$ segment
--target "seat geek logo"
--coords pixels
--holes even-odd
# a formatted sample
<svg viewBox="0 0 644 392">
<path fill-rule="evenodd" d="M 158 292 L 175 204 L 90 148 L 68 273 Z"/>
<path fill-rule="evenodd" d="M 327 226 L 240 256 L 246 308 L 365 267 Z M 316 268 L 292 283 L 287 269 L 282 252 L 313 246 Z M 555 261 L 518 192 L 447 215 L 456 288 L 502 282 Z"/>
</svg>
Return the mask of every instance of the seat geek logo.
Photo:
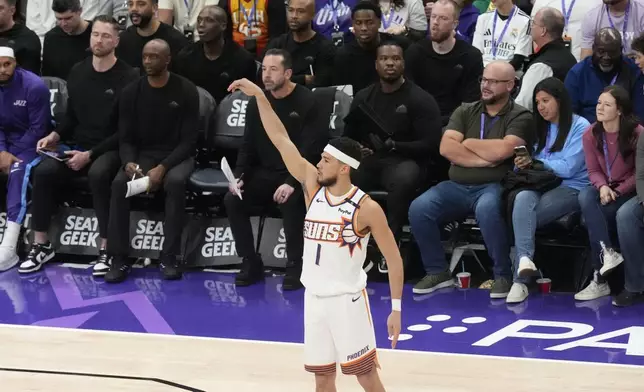
<svg viewBox="0 0 644 392">
<path fill-rule="evenodd" d="M 95 248 L 97 247 L 97 239 L 99 235 L 98 223 L 98 219 L 95 217 L 80 216 L 74 215 L 69 215 L 65 221 L 64 229 L 59 237 L 60 244 L 67 246 L 81 246 Z"/>
<path fill-rule="evenodd" d="M 245 119 L 246 109 L 248 104 L 248 100 L 236 99 L 232 102 L 231 114 L 228 115 L 227 120 L 227 125 L 231 127 L 241 127 L 245 126 Z"/>
<path fill-rule="evenodd" d="M 146 219 L 139 219 L 136 224 L 135 236 L 131 239 L 131 246 L 133 249 L 140 250 L 161 251 L 164 243 L 164 236 L 163 223 L 162 221 Z"/>
<path fill-rule="evenodd" d="M 234 238 L 230 227 L 228 226 L 224 227 L 220 226 L 218 227 L 208 227 L 206 230 L 204 243 L 201 249 L 201 253 L 202 257 L 207 258 L 227 256 L 237 256 Z"/>
</svg>

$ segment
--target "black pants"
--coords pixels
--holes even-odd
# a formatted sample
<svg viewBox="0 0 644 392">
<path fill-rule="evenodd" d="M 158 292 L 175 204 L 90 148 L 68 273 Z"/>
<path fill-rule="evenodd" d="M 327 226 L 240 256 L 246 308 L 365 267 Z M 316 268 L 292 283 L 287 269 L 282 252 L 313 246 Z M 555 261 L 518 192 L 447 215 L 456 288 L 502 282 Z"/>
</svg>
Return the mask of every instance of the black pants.
<svg viewBox="0 0 644 392">
<path fill-rule="evenodd" d="M 397 240 L 407 219 L 408 209 L 415 195 L 416 188 L 420 185 L 421 170 L 418 164 L 413 160 L 392 154 L 385 155 L 372 155 L 362 159 L 359 169 L 353 176 L 353 182 L 365 192 L 372 191 L 379 188 L 388 191 L 388 196 L 386 201 L 387 215 L 389 226 Z"/>
<path fill-rule="evenodd" d="M 110 201 L 110 186 L 121 164 L 118 151 L 108 151 L 79 171 L 72 170 L 66 164 L 53 159 L 45 158 L 35 167 L 33 174 L 32 193 L 32 230 L 40 232 L 47 232 L 57 203 L 56 196 L 61 188 L 68 181 L 76 177 L 87 176 L 93 200 L 93 205 L 99 225 L 99 234 L 101 238 L 107 238 Z"/>
<path fill-rule="evenodd" d="M 255 243 L 249 216 L 262 214 L 274 203 L 273 196 L 277 188 L 282 185 L 287 178 L 287 174 L 270 172 L 258 169 L 248 178 L 248 182 L 244 181 L 242 200 L 229 192 L 225 195 L 224 202 L 233 234 L 238 255 L 244 258 L 256 258 Z M 286 248 L 288 260 L 300 263 L 303 255 L 303 238 L 304 220 L 306 212 L 303 193 L 300 186 L 296 186 L 294 191 L 289 198 L 286 203 L 279 205 L 283 220 L 284 232 L 286 240 Z"/>
<path fill-rule="evenodd" d="M 193 159 L 189 158 L 169 170 L 163 180 L 162 189 L 165 193 L 164 243 L 161 252 L 162 256 L 173 257 L 180 255 L 181 247 L 181 239 L 185 218 L 185 211 L 186 197 L 185 193 L 187 180 L 193 171 L 194 165 Z M 129 250 L 130 201 L 125 197 L 127 190 L 127 182 L 131 180 L 126 174 L 124 170 L 120 170 L 112 182 L 110 213 L 108 233 L 108 254 L 117 257 L 127 257 Z M 144 174 L 155 166 L 157 161 L 142 156 L 136 162 Z"/>
</svg>

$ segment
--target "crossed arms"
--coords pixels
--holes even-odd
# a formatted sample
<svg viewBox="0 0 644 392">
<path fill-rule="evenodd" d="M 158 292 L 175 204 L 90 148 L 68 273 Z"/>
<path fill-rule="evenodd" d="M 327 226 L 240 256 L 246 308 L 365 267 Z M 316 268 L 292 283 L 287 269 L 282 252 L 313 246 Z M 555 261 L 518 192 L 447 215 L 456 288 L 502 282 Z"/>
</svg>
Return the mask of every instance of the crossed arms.
<svg viewBox="0 0 644 392">
<path fill-rule="evenodd" d="M 522 138 L 512 135 L 505 136 L 503 139 L 482 139 L 469 138 L 464 140 L 464 134 L 457 131 L 447 129 L 443 135 L 440 146 L 440 154 L 454 164 L 463 167 L 492 167 L 496 166 L 513 155 L 515 147 L 527 144 Z"/>
</svg>

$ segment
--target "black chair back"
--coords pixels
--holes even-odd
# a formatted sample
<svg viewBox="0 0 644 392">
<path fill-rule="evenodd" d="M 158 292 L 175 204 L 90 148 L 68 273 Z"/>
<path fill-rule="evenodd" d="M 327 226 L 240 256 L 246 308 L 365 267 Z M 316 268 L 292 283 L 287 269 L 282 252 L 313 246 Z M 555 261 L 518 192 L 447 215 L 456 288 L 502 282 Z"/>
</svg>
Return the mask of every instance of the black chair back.
<svg viewBox="0 0 644 392">
<path fill-rule="evenodd" d="M 67 103 L 69 95 L 68 93 L 66 81 L 56 77 L 41 77 L 50 91 L 50 101 L 52 118 L 54 122 L 54 129 L 61 124 L 65 115 L 67 108 Z"/>
<path fill-rule="evenodd" d="M 238 150 L 241 146 L 245 129 L 245 120 L 246 110 L 250 97 L 239 91 L 234 91 L 223 99 L 220 103 L 215 112 L 215 118 L 208 130 L 209 134 L 208 137 L 210 145 L 226 150 Z"/>
</svg>

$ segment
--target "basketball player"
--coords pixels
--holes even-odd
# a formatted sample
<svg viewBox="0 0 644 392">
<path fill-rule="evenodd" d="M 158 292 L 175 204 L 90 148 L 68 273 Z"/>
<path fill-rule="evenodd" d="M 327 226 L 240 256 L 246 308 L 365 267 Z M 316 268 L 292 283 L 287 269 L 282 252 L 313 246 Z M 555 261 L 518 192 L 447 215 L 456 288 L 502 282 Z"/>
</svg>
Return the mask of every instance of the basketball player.
<svg viewBox="0 0 644 392">
<path fill-rule="evenodd" d="M 317 392 L 335 392 L 336 365 L 339 360 L 343 374 L 355 375 L 366 392 L 385 392 L 377 371 L 376 341 L 365 287 L 367 278 L 362 268 L 370 234 L 374 237 L 389 266 L 389 279 L 391 288 L 392 310 L 387 321 L 389 335 L 395 348 L 401 327 L 401 301 L 403 285 L 403 272 L 401 256 L 382 209 L 362 191 L 351 184 L 350 175 L 351 169 L 358 169 L 361 146 L 350 138 L 333 139 L 326 147 L 316 168 L 301 156 L 261 89 L 246 79 L 232 82 L 229 91 L 238 89 L 256 100 L 263 126 L 272 142 L 279 151 L 291 175 L 302 184 L 308 210 L 305 221 L 303 270 L 301 280 L 305 288 L 305 369 L 315 374 Z"/>
</svg>

